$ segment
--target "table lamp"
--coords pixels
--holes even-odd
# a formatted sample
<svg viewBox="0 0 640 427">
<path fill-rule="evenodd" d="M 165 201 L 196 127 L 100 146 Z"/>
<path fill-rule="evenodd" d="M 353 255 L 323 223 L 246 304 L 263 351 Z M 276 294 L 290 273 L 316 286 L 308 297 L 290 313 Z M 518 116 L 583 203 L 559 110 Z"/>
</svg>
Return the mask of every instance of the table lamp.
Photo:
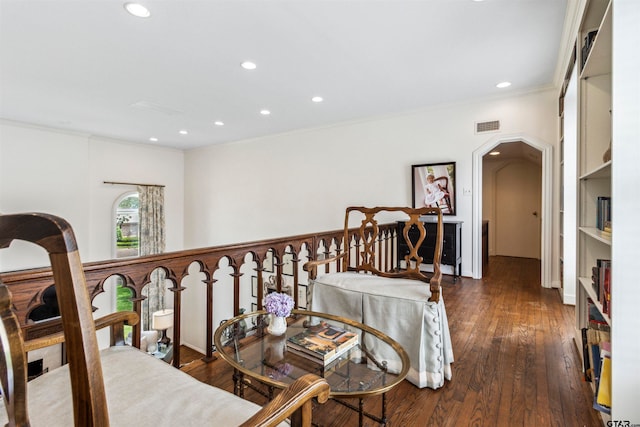
<svg viewBox="0 0 640 427">
<path fill-rule="evenodd" d="M 152 328 L 156 330 L 161 331 L 161 336 L 158 342 L 159 345 L 163 345 L 166 349 L 170 342 L 170 338 L 166 334 L 167 329 L 173 327 L 173 309 L 163 309 L 153 313 L 152 318 Z"/>
</svg>

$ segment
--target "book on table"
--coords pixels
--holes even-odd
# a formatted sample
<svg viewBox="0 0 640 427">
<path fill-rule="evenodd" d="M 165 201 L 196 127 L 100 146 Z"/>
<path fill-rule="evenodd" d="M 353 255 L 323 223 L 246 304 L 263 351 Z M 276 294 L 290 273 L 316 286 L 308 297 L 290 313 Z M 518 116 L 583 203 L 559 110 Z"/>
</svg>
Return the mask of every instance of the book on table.
<svg viewBox="0 0 640 427">
<path fill-rule="evenodd" d="M 293 353 L 319 363 L 328 364 L 359 343 L 357 334 L 329 324 L 324 323 L 318 326 L 310 327 L 299 333 L 287 339 L 287 349 Z"/>
</svg>

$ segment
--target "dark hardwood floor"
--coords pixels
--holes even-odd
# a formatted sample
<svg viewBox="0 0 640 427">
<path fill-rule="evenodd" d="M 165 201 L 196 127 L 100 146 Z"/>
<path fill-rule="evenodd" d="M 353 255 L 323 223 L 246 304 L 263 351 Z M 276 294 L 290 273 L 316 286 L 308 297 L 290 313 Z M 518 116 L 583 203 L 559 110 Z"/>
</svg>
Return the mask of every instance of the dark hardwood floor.
<svg viewBox="0 0 640 427">
<path fill-rule="evenodd" d="M 562 305 L 558 290 L 540 288 L 540 264 L 538 260 L 506 257 L 491 257 L 488 274 L 481 280 L 463 278 L 455 284 L 446 276 L 443 291 L 449 322 L 455 359 L 452 380 L 439 390 L 419 389 L 406 381 L 387 394 L 388 426 L 601 426 L 600 416 L 590 405 L 591 394 L 589 385 L 582 379 L 580 358 L 573 340 L 574 307 Z M 182 368 L 199 380 L 232 391 L 231 369 L 221 360 L 207 364 L 197 359 Z M 358 426 L 358 414 L 332 401 L 314 408 L 314 422 L 321 426 Z M 380 398 L 370 398 L 365 403 L 366 410 L 379 411 Z M 246 396 L 260 404 L 265 404 L 264 398 L 248 391 Z M 366 419 L 365 426 L 378 425 Z"/>
</svg>

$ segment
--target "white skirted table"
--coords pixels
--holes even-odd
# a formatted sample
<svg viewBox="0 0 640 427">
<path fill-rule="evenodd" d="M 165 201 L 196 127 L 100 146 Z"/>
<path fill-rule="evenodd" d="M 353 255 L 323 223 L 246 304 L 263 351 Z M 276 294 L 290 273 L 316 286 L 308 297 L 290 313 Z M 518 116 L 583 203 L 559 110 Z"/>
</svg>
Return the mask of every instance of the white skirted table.
<svg viewBox="0 0 640 427">
<path fill-rule="evenodd" d="M 321 274 L 312 282 L 310 293 L 312 310 L 340 316 L 357 321 L 381 331 L 399 343 L 408 353 L 411 365 L 406 379 L 421 388 L 428 387 L 435 389 L 443 386 L 445 380 L 450 380 L 452 375 L 451 364 L 454 360 L 446 312 L 442 296 L 437 303 L 429 302 L 430 293 L 428 284 L 415 280 L 397 278 L 389 279 L 367 274 L 351 272 Z M 392 359 L 392 355 L 385 355 L 385 359 Z"/>
</svg>

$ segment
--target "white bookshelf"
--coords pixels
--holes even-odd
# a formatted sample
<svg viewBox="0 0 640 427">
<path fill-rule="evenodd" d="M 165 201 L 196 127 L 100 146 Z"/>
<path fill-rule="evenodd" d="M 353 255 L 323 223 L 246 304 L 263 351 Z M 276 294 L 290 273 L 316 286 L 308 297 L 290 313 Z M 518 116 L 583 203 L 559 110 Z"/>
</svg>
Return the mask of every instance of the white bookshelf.
<svg viewBox="0 0 640 427">
<path fill-rule="evenodd" d="M 574 202 L 567 197 L 567 188 L 564 197 L 564 270 L 576 269 L 576 341 L 578 349 L 582 350 L 581 328 L 588 325 L 587 298 L 591 299 L 602 313 L 603 308 L 592 286 L 592 270 L 598 259 L 611 259 L 611 312 L 602 314 L 611 329 L 612 403 L 610 417 L 603 414 L 603 424 L 625 422 L 631 425 L 640 423 L 640 408 L 637 389 L 640 385 L 640 289 L 638 285 L 638 246 L 640 242 L 640 196 L 640 59 L 640 0 L 587 0 L 584 5 L 580 27 L 576 37 L 577 51 L 578 83 L 577 146 L 575 152 L 576 171 L 573 175 L 567 171 L 573 153 L 567 146 L 565 130 L 564 135 L 565 151 L 563 169 L 566 187 L 573 177 L 577 193 Z M 611 197 L 612 221 L 612 233 L 604 233 L 596 227 L 597 205 L 598 197 Z M 575 264 L 568 265 L 568 253 L 572 242 L 567 242 L 571 220 L 575 234 Z M 582 47 L 587 34 L 598 29 L 587 59 L 583 61 Z M 611 144 L 613 159 L 606 162 L 602 156 Z M 567 213 L 572 207 L 576 208 L 575 219 Z"/>
</svg>

